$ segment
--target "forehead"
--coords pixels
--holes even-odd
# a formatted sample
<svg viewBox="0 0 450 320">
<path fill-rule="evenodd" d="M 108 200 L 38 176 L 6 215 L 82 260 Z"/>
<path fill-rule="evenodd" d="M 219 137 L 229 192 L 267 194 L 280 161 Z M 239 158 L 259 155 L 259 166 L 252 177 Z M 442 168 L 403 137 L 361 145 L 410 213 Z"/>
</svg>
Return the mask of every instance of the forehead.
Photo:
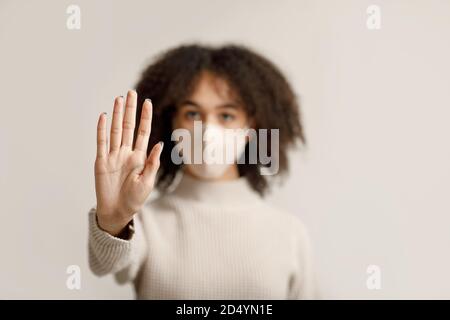
<svg viewBox="0 0 450 320">
<path fill-rule="evenodd" d="M 188 95 L 187 100 L 192 101 L 205 108 L 212 108 L 223 105 L 230 104 L 238 106 L 240 103 L 238 96 L 225 79 L 208 71 L 203 71 L 199 76 L 190 95 Z"/>
</svg>

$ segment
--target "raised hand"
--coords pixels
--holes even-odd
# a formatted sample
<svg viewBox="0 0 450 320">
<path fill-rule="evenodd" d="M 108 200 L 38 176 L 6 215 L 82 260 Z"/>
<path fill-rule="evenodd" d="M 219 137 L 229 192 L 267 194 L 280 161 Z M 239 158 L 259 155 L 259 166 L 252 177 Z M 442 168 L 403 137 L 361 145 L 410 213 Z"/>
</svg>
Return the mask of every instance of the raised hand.
<svg viewBox="0 0 450 320">
<path fill-rule="evenodd" d="M 137 96 L 136 91 L 130 90 L 127 94 L 125 108 L 123 113 L 124 97 L 115 97 L 110 136 L 110 145 L 108 151 L 108 142 L 106 124 L 106 114 L 102 113 L 99 118 L 97 129 L 97 154 L 95 162 L 95 184 L 97 203 L 97 220 L 100 228 L 117 237 L 132 219 L 134 214 L 141 209 L 154 186 L 156 176 L 160 163 L 160 157 L 163 146 L 162 142 L 155 144 L 147 158 L 146 153 L 151 129 L 152 115 L 152 102 L 147 98 L 143 104 L 140 122 L 135 145 L 133 149 L 133 138 L 135 127 Z"/>
</svg>

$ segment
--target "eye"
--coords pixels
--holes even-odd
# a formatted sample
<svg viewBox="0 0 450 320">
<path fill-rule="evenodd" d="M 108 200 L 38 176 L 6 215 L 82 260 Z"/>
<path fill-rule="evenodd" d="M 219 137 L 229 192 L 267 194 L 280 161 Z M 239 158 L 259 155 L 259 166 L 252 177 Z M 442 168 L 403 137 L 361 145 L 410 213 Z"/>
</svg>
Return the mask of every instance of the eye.
<svg viewBox="0 0 450 320">
<path fill-rule="evenodd" d="M 220 114 L 221 119 L 226 122 L 233 121 L 235 118 L 235 116 L 229 113 L 224 113 Z"/>
<path fill-rule="evenodd" d="M 185 113 L 185 117 L 190 120 L 200 120 L 200 113 L 196 111 L 188 111 Z"/>
</svg>

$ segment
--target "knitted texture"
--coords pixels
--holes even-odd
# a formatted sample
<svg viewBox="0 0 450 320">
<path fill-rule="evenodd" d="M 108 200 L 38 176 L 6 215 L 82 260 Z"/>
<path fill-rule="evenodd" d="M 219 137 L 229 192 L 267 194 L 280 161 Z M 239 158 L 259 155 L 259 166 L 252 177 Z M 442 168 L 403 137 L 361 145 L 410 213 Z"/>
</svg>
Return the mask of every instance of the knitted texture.
<svg viewBox="0 0 450 320">
<path fill-rule="evenodd" d="M 308 233 L 304 225 L 297 216 L 274 207 L 263 201 L 250 187 L 245 178 L 219 182 L 199 180 L 184 174 L 174 190 L 146 203 L 133 218 L 133 227 L 130 238 L 126 240 L 115 237 L 100 229 L 96 219 L 96 207 L 92 207 L 89 212 L 89 264 L 92 271 L 99 276 L 113 273 L 118 283 L 133 282 L 137 299 L 315 299 L 315 286 L 311 247 Z"/>
</svg>

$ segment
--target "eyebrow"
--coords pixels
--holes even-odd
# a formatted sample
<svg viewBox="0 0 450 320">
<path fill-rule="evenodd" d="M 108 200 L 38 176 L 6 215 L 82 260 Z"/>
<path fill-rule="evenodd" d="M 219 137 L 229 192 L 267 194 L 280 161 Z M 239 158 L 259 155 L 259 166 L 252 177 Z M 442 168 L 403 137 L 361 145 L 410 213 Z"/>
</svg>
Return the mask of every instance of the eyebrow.
<svg viewBox="0 0 450 320">
<path fill-rule="evenodd" d="M 241 106 L 235 103 L 227 103 L 216 106 L 215 108 L 230 108 L 235 109 L 237 110 L 242 108 Z M 201 108 L 201 105 L 195 102 L 196 101 L 188 100 L 189 99 L 182 101 L 180 104 L 180 106 L 184 105 L 188 105 L 193 106 L 199 108 Z"/>
</svg>

